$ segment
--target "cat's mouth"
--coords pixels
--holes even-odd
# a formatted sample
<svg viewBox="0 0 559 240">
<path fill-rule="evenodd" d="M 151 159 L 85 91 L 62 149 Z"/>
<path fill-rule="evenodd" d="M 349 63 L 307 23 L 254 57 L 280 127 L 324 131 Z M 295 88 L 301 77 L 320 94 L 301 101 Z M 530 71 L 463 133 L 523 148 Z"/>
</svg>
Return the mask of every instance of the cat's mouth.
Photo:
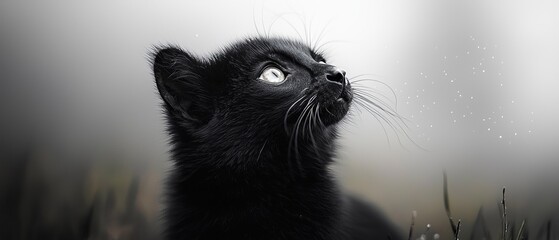
<svg viewBox="0 0 559 240">
<path fill-rule="evenodd" d="M 348 111 L 353 98 L 352 89 L 348 82 L 345 84 L 329 97 L 323 98 L 323 106 L 320 111 L 320 115 L 322 120 L 326 126 L 328 126 L 336 123 L 343 119 Z"/>
<path fill-rule="evenodd" d="M 284 124 L 286 128 L 296 129 L 302 125 L 307 126 L 314 125 L 313 129 L 317 130 L 337 123 L 343 119 L 349 110 L 353 97 L 353 92 L 350 83 L 344 75 L 344 79 L 340 79 L 336 81 L 326 81 L 318 82 L 303 91 L 305 96 L 294 102 L 287 111 L 284 120 Z M 293 108 L 297 108 L 298 114 L 291 114 Z M 291 121 L 291 125 L 286 123 Z"/>
<path fill-rule="evenodd" d="M 342 88 L 338 97 L 336 100 L 338 102 L 351 102 L 352 99 L 351 92 L 349 83 L 346 78 L 346 83 L 342 85 Z"/>
</svg>

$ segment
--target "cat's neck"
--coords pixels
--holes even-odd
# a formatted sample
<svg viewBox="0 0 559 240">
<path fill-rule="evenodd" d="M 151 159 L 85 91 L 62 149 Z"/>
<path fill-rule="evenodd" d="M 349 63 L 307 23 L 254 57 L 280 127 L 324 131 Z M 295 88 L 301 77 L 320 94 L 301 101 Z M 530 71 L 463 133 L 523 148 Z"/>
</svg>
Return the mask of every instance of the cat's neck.
<svg viewBox="0 0 559 240">
<path fill-rule="evenodd" d="M 171 126 L 173 148 L 172 146 L 173 159 L 179 169 L 184 172 L 201 171 L 205 169 L 209 171 L 218 171 L 225 173 L 224 181 L 229 177 L 237 179 L 257 177 L 262 176 L 280 180 L 286 177 L 293 179 L 315 174 L 321 175 L 327 171 L 328 166 L 332 161 L 335 149 L 335 141 L 337 134 L 335 126 L 308 134 L 302 134 L 297 137 L 290 136 L 281 130 L 261 129 L 257 131 L 237 128 L 231 128 L 227 131 L 235 131 L 237 132 L 214 133 L 203 133 L 205 139 L 201 140 L 192 135 L 182 131 L 181 126 Z M 235 139 L 230 136 L 243 136 Z"/>
<path fill-rule="evenodd" d="M 264 136 L 257 135 L 242 141 L 230 141 L 231 145 L 216 144 L 212 145 L 195 143 L 187 137 L 174 136 L 173 157 L 176 165 L 169 180 L 168 207 L 168 220 L 173 225 L 169 228 L 181 228 L 198 225 L 201 219 L 210 219 L 203 229 L 192 229 L 188 231 L 192 238 L 205 235 L 208 240 L 214 238 L 211 234 L 235 236 L 242 233 L 244 239 L 272 239 L 279 234 L 300 234 L 285 237 L 289 239 L 303 238 L 312 240 L 312 236 L 298 236 L 302 233 L 319 232 L 327 235 L 331 232 L 337 231 L 341 212 L 339 191 L 328 169 L 328 164 L 331 160 L 333 150 L 331 138 L 315 139 L 313 143 L 308 139 L 300 138 L 298 143 L 299 151 L 289 152 L 289 139 L 277 134 Z M 251 233 L 254 237 L 245 237 L 247 233 Z M 255 230 L 254 226 L 259 226 L 261 230 Z M 203 150 L 212 148 L 211 152 Z M 175 239 L 175 235 L 168 238 Z"/>
</svg>

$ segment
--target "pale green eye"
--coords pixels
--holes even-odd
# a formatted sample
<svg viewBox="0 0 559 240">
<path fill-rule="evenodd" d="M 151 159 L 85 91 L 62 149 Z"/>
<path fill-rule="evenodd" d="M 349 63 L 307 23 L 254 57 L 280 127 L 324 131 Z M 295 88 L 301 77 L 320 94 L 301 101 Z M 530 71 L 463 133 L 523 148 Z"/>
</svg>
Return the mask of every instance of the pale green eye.
<svg viewBox="0 0 559 240">
<path fill-rule="evenodd" d="M 259 78 L 260 79 L 267 82 L 272 83 L 280 83 L 284 81 L 285 79 L 285 74 L 279 69 L 275 67 L 267 67 L 262 73 Z"/>
</svg>

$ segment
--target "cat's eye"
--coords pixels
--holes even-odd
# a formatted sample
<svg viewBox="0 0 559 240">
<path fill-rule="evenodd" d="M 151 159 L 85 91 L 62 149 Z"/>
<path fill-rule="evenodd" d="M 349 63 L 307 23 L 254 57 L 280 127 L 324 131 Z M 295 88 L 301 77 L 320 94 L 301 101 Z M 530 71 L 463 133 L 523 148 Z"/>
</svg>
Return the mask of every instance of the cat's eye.
<svg viewBox="0 0 559 240">
<path fill-rule="evenodd" d="M 259 78 L 259 79 L 270 83 L 274 83 L 277 84 L 283 82 L 285 79 L 285 74 L 279 69 L 275 67 L 266 67 L 262 72 Z"/>
</svg>

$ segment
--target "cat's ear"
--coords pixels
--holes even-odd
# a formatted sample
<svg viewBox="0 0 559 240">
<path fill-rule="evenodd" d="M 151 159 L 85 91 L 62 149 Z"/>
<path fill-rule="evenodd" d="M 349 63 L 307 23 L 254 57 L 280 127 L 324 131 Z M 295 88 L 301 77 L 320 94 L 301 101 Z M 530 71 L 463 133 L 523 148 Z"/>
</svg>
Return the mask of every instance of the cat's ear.
<svg viewBox="0 0 559 240">
<path fill-rule="evenodd" d="M 205 78 L 204 64 L 195 57 L 188 53 L 176 47 L 169 47 L 156 50 L 152 61 L 155 80 L 157 85 L 158 90 L 169 112 L 182 119 L 190 125 L 202 125 L 210 119 L 213 113 L 213 103 L 210 95 L 207 78 Z"/>
</svg>

